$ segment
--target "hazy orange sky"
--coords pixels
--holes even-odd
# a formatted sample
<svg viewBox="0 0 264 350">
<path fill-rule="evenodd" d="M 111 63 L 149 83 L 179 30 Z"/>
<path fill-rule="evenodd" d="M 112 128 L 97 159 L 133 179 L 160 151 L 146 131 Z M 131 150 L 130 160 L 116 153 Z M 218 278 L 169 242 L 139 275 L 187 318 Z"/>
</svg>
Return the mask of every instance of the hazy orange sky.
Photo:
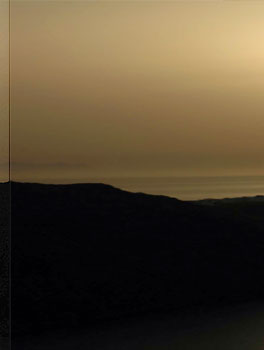
<svg viewBox="0 0 264 350">
<path fill-rule="evenodd" d="M 8 22 L 9 15 L 8 2 L 6 1 L 0 0 L 0 181 L 4 181 L 8 180 L 9 146 L 9 44 L 8 46 L 9 40 L 9 20 Z"/>
<path fill-rule="evenodd" d="M 161 176 L 230 175 L 264 175 L 264 1 L 156 2 L 110 2 L 53 2 L 37 1 L 33 2 L 13 1 L 11 21 L 11 95 L 13 180 L 28 180 L 64 178 L 74 181 L 79 177 L 102 176 Z M 1 150 L 0 159 L 3 164 L 5 158 L 5 152 Z"/>
</svg>

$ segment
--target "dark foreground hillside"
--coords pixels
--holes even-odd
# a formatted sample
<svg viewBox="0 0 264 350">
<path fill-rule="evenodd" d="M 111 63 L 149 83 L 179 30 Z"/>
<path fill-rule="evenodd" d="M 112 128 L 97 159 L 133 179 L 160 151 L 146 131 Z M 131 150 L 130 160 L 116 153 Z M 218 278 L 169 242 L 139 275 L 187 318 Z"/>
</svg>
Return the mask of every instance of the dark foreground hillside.
<svg viewBox="0 0 264 350">
<path fill-rule="evenodd" d="M 12 183 L 12 326 L 13 334 L 40 332 L 57 327 L 79 327 L 117 321 L 128 318 L 157 313 L 172 313 L 199 305 L 205 307 L 263 299 L 264 295 L 264 200 L 254 200 L 247 202 L 243 199 L 228 203 L 219 201 L 217 205 L 206 202 L 189 203 L 166 197 L 129 193 L 104 184 L 56 185 L 47 185 Z"/>
<path fill-rule="evenodd" d="M 8 277 L 9 265 L 9 219 L 10 215 L 9 192 L 9 184 L 5 183 L 0 185 L 0 338 L 8 335 L 8 321 L 9 307 L 8 309 L 9 300 L 8 296 L 9 292 L 9 287 L 8 289 L 9 281 Z M 1 339 L 0 341 L 0 347 L 1 345 Z"/>
</svg>

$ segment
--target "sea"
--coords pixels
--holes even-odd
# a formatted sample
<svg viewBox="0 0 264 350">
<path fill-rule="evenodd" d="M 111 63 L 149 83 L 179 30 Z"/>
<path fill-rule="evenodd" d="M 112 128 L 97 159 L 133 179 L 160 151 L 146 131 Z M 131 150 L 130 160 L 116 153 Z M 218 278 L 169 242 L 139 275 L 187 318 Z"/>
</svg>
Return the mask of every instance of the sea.
<svg viewBox="0 0 264 350">
<path fill-rule="evenodd" d="M 141 192 L 156 195 L 163 195 L 177 198 L 183 200 L 195 200 L 212 198 L 213 199 L 244 197 L 250 197 L 260 195 L 264 195 L 264 176 L 216 176 L 212 177 L 125 177 L 119 178 L 115 177 L 111 178 L 91 178 L 86 182 L 99 182 L 109 184 L 127 191 L 136 192 Z"/>
</svg>

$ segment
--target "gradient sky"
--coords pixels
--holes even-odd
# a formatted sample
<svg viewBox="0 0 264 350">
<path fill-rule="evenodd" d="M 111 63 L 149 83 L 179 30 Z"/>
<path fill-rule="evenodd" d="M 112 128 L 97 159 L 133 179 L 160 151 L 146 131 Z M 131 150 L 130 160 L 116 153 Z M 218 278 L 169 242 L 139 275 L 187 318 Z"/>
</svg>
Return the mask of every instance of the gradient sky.
<svg viewBox="0 0 264 350">
<path fill-rule="evenodd" d="M 51 182 L 58 178 L 66 178 L 70 181 L 93 176 L 127 176 L 264 175 L 264 2 L 259 1 L 159 2 L 87 2 L 33 2 L 13 1 L 12 6 L 11 76 L 12 158 L 13 166 L 12 177 L 17 180 L 35 180 L 46 177 Z M 2 164 L 6 157 L 2 147 L 0 157 Z"/>
<path fill-rule="evenodd" d="M 0 0 L 0 181 L 8 181 L 9 145 L 9 47 L 8 43 L 9 21 L 8 22 L 9 15 L 8 2 L 6 1 Z"/>
</svg>

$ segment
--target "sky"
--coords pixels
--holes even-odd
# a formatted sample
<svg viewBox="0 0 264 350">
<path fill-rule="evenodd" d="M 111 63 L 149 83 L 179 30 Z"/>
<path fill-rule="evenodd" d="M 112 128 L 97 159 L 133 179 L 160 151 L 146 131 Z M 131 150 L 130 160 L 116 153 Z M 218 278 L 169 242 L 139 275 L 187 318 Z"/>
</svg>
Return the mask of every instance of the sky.
<svg viewBox="0 0 264 350">
<path fill-rule="evenodd" d="M 264 1 L 133 1 L 100 1 L 67 2 L 53 1 L 13 1 L 11 9 L 11 71 L 12 179 L 23 181 L 36 181 L 40 179 L 50 182 L 65 180 L 72 182 L 93 177 L 160 176 L 201 176 L 264 175 Z M 6 160 L 6 147 L 1 145 L 0 154 L 0 163 L 4 164 Z"/>
<path fill-rule="evenodd" d="M 9 177 L 8 172 L 9 174 L 9 39 L 9 20 L 8 22 L 9 14 L 8 4 L 6 1 L 0 0 L 0 181 L 7 181 Z"/>
</svg>

